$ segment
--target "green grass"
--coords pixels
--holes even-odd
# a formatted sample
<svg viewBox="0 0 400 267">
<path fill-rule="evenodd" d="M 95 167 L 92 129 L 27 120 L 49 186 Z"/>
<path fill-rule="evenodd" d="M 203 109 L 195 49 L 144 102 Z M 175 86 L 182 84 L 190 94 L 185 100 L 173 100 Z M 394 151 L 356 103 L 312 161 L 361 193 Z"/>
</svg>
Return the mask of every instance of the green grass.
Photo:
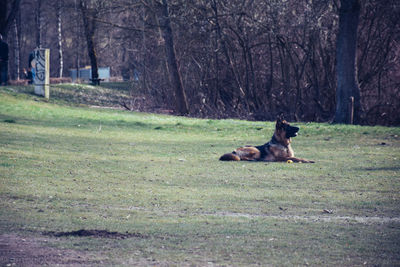
<svg viewBox="0 0 400 267">
<path fill-rule="evenodd" d="M 84 237 L 70 237 L 48 238 L 47 246 L 86 252 L 95 257 L 105 257 L 110 264 L 119 265 L 317 265 L 340 266 L 369 265 L 400 265 L 400 128 L 350 126 L 309 123 L 297 123 L 301 130 L 299 136 L 294 139 L 293 146 L 297 156 L 315 160 L 316 164 L 298 164 L 251 162 L 218 162 L 220 155 L 242 145 L 251 144 L 258 145 L 267 142 L 273 134 L 274 122 L 253 122 L 234 120 L 205 120 L 93 108 L 77 104 L 94 104 L 84 99 L 67 101 L 70 95 L 76 96 L 76 87 L 68 84 L 55 88 L 49 103 L 29 93 L 30 87 L 2 87 L 0 91 L 0 234 L 13 233 L 20 236 L 41 237 L 50 232 L 64 232 L 86 229 L 134 233 L 139 235 L 123 239 Z M 96 89 L 82 85 L 79 90 L 114 95 L 122 93 L 114 84 L 108 88 Z M 332 215 L 323 211 L 332 210 Z"/>
</svg>

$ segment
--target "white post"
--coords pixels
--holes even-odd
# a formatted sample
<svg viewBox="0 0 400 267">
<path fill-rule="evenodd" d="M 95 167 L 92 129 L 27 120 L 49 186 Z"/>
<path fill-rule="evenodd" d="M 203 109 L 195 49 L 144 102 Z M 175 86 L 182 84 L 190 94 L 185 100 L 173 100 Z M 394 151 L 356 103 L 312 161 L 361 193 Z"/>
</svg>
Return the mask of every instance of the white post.
<svg viewBox="0 0 400 267">
<path fill-rule="evenodd" d="M 50 49 L 43 49 L 39 48 L 34 50 L 34 70 L 35 74 L 34 79 L 34 83 L 35 87 L 34 92 L 36 95 L 40 95 L 46 97 L 44 98 L 49 99 L 49 88 L 50 80 L 49 82 L 50 64 Z"/>
</svg>

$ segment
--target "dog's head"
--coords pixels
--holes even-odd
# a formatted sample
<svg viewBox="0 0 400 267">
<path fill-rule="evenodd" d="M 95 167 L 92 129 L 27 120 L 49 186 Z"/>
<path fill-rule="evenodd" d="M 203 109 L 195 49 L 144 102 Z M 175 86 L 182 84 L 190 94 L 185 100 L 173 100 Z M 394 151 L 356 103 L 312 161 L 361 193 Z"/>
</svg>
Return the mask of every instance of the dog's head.
<svg viewBox="0 0 400 267">
<path fill-rule="evenodd" d="M 292 126 L 285 120 L 281 116 L 277 118 L 275 132 L 275 136 L 278 141 L 285 144 L 289 144 L 291 140 L 289 140 L 293 137 L 297 136 L 299 129 L 298 127 Z"/>
</svg>

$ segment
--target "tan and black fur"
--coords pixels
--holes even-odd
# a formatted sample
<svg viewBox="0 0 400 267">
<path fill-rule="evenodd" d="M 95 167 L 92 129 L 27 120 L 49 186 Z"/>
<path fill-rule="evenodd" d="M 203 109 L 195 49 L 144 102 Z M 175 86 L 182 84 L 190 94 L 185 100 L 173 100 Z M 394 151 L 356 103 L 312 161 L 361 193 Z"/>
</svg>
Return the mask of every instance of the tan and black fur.
<svg viewBox="0 0 400 267">
<path fill-rule="evenodd" d="M 220 157 L 220 161 L 237 161 L 241 160 L 250 161 L 262 161 L 273 162 L 286 161 L 290 160 L 294 162 L 305 163 L 314 163 L 314 161 L 298 158 L 294 156 L 294 152 L 291 146 L 291 138 L 297 136 L 297 132 L 299 131 L 299 128 L 291 125 L 280 117 L 277 118 L 275 130 L 274 134 L 269 142 L 263 145 L 259 146 L 249 146 L 241 147 L 237 149 L 231 153 L 227 153 Z"/>
</svg>

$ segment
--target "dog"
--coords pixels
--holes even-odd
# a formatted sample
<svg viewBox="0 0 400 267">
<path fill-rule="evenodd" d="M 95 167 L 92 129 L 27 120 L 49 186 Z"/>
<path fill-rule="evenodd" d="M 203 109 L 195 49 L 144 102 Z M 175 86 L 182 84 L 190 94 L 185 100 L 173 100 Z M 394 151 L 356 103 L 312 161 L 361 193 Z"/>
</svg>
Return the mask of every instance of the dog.
<svg viewBox="0 0 400 267">
<path fill-rule="evenodd" d="M 263 145 L 259 146 L 249 146 L 241 147 L 235 150 L 231 153 L 224 154 L 218 160 L 225 161 L 255 161 L 278 162 L 285 162 L 308 163 L 314 163 L 314 161 L 295 157 L 294 152 L 291 146 L 291 138 L 292 138 L 298 135 L 299 128 L 291 125 L 280 116 L 277 118 L 275 130 L 274 134 L 269 142 Z"/>
</svg>

